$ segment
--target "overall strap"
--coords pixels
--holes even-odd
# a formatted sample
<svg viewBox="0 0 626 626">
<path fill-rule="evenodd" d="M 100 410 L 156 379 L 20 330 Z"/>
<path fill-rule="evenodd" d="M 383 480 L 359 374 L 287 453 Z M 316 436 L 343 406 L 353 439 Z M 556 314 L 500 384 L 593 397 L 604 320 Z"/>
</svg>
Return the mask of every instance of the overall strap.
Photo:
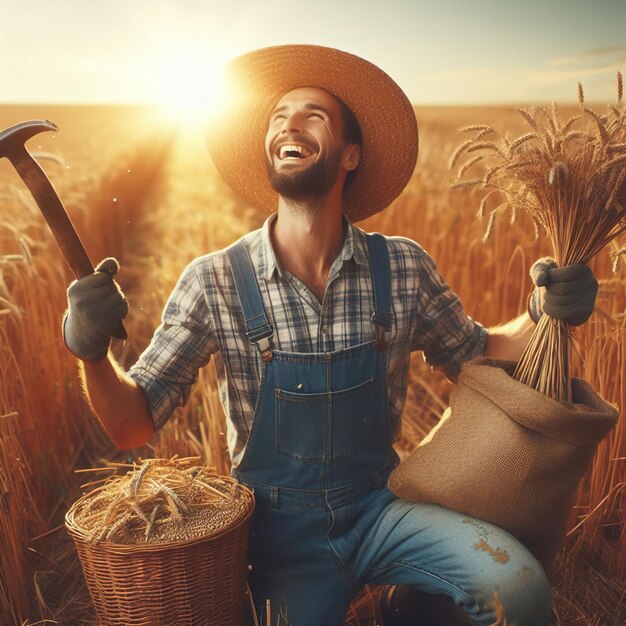
<svg viewBox="0 0 626 626">
<path fill-rule="evenodd" d="M 238 297 L 243 311 L 248 339 L 257 346 L 264 362 L 270 362 L 273 357 L 270 342 L 273 332 L 273 328 L 269 323 L 265 311 L 256 277 L 248 251 L 241 240 L 226 249 L 232 271 Z"/>
<path fill-rule="evenodd" d="M 373 281 L 374 303 L 374 311 L 371 318 L 376 327 L 376 346 L 379 351 L 384 351 L 389 340 L 394 319 L 391 303 L 391 273 L 388 249 L 385 237 L 378 233 L 366 234 L 366 238 L 370 260 L 370 265 Z"/>
</svg>

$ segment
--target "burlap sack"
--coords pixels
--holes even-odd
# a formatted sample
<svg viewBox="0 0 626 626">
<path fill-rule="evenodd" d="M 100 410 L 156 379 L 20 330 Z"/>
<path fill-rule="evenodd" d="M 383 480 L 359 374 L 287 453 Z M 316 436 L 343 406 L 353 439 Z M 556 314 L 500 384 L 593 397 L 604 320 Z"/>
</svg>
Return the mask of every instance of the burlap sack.
<svg viewBox="0 0 626 626">
<path fill-rule="evenodd" d="M 583 379 L 572 380 L 573 403 L 560 403 L 511 378 L 515 363 L 483 357 L 464 364 L 456 388 L 452 391 L 450 406 L 438 424 L 403 463 L 390 476 L 389 487 L 397 496 L 410 501 L 435 503 L 492 523 L 515 535 L 548 569 L 563 540 L 568 516 L 578 483 L 589 466 L 598 444 L 610 431 L 618 419 L 618 411 L 602 399 Z"/>
</svg>

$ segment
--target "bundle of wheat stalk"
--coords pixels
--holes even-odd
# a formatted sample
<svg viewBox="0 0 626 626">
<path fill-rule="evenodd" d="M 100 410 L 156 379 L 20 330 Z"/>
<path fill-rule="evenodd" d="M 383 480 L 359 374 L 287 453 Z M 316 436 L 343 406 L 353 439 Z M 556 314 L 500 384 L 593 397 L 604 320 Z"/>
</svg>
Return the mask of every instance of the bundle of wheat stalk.
<svg viewBox="0 0 626 626">
<path fill-rule="evenodd" d="M 123 476 L 106 477 L 104 484 L 82 500 L 72 513 L 72 523 L 88 535 L 90 542 L 109 541 L 118 543 L 133 544 L 148 542 L 159 543 L 184 540 L 213 535 L 230 526 L 247 514 L 250 504 L 237 482 L 227 477 L 215 475 L 211 469 L 191 464 L 200 457 L 174 458 L 168 459 L 146 459 L 140 465 L 130 464 L 110 463 L 103 469 L 132 468 Z"/>
<path fill-rule="evenodd" d="M 537 232 L 543 228 L 552 244 L 554 259 L 559 266 L 588 263 L 594 255 L 626 229 L 626 108 L 622 102 L 623 88 L 622 73 L 617 74 L 617 104 L 608 107 L 606 114 L 601 115 L 585 105 L 582 85 L 578 91 L 581 114 L 562 122 L 555 103 L 550 111 L 541 106 L 518 110 L 530 127 L 530 131 L 512 140 L 505 136 L 493 141 L 486 141 L 485 137 L 497 133 L 491 126 L 473 125 L 461 128 L 460 132 L 476 133 L 473 138 L 461 144 L 451 157 L 450 168 L 454 167 L 460 159 L 464 161 L 457 172 L 459 180 L 480 161 L 488 164 L 483 177 L 458 181 L 453 187 L 477 186 L 485 191 L 478 213 L 481 218 L 489 214 L 485 238 L 489 236 L 497 214 L 505 210 L 525 209 L 535 225 Z M 570 337 L 568 323 L 543 315 L 513 374 L 514 378 L 559 401 L 571 401 L 571 380 L 569 371 Z M 625 246 L 613 252 L 615 264 L 626 251 Z M 497 199 L 497 207 L 489 209 L 489 205 Z"/>
</svg>

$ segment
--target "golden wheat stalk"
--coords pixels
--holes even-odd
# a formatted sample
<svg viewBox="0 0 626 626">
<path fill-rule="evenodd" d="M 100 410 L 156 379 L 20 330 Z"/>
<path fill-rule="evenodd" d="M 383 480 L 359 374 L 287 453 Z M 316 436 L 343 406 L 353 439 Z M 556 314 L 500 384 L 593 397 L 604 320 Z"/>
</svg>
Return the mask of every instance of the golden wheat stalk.
<svg viewBox="0 0 626 626">
<path fill-rule="evenodd" d="M 485 157 L 491 165 L 484 179 L 459 180 L 454 184 L 455 188 L 480 185 L 481 190 L 494 191 L 501 193 L 503 202 L 491 211 L 483 242 L 491 235 L 496 213 L 505 207 L 525 209 L 533 221 L 545 231 L 552 245 L 554 257 L 559 266 L 588 263 L 601 249 L 626 230 L 626 133 L 625 110 L 622 104 L 622 75 L 618 73 L 617 106 L 609 106 L 605 116 L 585 106 L 582 85 L 578 84 L 578 98 L 583 114 L 593 122 L 591 128 L 573 129 L 580 117 L 572 117 L 563 124 L 556 104 L 550 111 L 541 106 L 531 110 L 517 109 L 532 130 L 511 141 L 506 138 L 486 143 L 477 136 L 460 145 L 449 164 L 472 155 L 459 169 L 459 178 L 476 162 L 476 157 Z M 571 401 L 570 356 L 570 341 L 568 323 L 543 316 L 524 352 L 513 375 L 518 380 L 557 400 Z M 463 132 L 482 131 L 483 124 L 463 128 Z M 486 212 L 486 194 L 478 211 L 481 216 Z"/>
</svg>

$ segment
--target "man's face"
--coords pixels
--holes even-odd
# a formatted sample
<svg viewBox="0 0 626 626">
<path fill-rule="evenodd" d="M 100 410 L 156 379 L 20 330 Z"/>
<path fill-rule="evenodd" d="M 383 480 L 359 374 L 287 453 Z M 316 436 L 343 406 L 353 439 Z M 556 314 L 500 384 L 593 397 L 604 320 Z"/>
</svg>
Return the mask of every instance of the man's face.
<svg viewBox="0 0 626 626">
<path fill-rule="evenodd" d="M 265 141 L 266 163 L 272 186 L 281 196 L 296 200 L 325 197 L 336 182 L 341 165 L 344 148 L 343 131 L 340 104 L 333 95 L 319 88 L 303 87 L 288 92 L 280 98 L 270 115 Z"/>
</svg>

